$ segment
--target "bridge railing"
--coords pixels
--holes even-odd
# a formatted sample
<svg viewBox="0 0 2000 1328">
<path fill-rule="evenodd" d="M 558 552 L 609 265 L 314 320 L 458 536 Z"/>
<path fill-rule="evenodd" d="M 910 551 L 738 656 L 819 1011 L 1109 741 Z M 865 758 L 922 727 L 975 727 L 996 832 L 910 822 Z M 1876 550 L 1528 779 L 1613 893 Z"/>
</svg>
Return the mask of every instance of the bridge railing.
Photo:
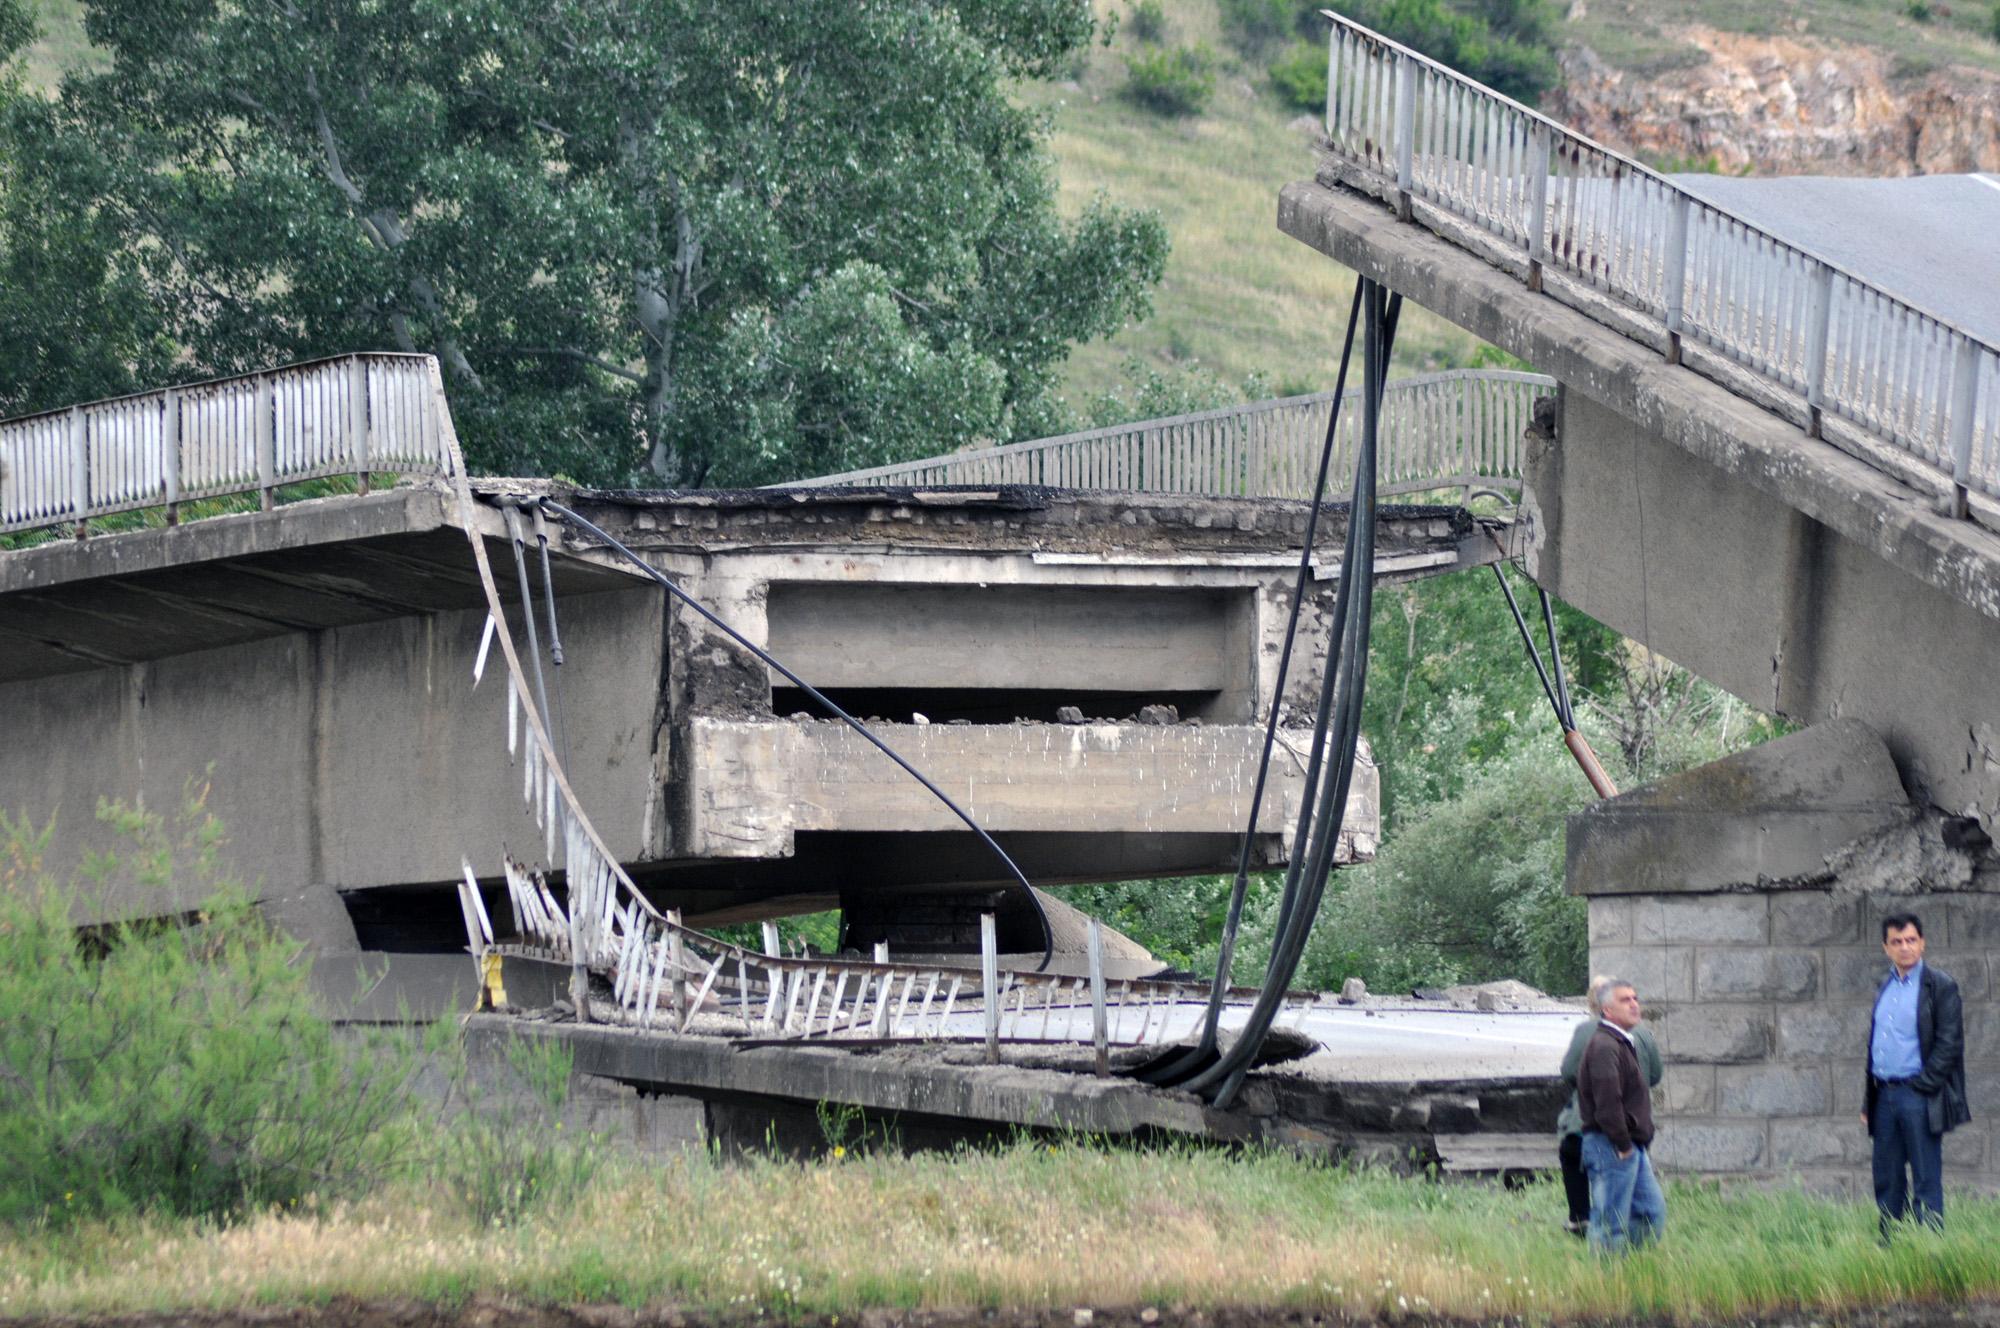
<svg viewBox="0 0 2000 1328">
<path fill-rule="evenodd" d="M 1863 460 L 1884 464 L 1875 447 L 1950 485 L 1956 515 L 1967 515 L 1969 492 L 2000 497 L 2000 351 L 1960 327 L 1897 298 L 1867 280 L 1694 195 L 1657 173 L 1359 24 L 1325 10 L 1330 21 L 1327 148 L 1359 185 L 1393 202 L 1406 221 L 1419 201 L 1493 242 L 1525 271 L 1526 283 L 1598 318 L 1591 295 L 1633 316 L 1676 364 L 1686 342 L 1715 354 L 1801 404 L 1810 436 L 1821 437 L 1828 417 L 1853 425 Z"/>
<path fill-rule="evenodd" d="M 1013 484 L 1230 496 L 1309 498 L 1333 394 L 1318 393 L 1139 422 L 810 479 L 785 488 L 880 483 L 915 486 Z M 1453 487 L 1519 485 L 1521 438 L 1532 417 L 1533 399 L 1553 391 L 1555 380 L 1536 374 L 1497 370 L 1459 370 L 1392 381 L 1386 390 L 1381 432 L 1380 491 L 1384 496 Z M 1350 471 L 1362 424 L 1359 406 L 1352 398 L 1343 409 L 1336 441 L 1333 484 Z"/>
<path fill-rule="evenodd" d="M 70 523 L 126 511 L 165 506 L 171 519 L 181 502 L 230 494 L 259 493 L 268 510 L 280 485 L 338 474 L 356 474 L 365 489 L 370 472 L 440 473 L 446 460 L 427 356 L 368 352 L 86 404 L 0 422 L 0 533 Z"/>
</svg>

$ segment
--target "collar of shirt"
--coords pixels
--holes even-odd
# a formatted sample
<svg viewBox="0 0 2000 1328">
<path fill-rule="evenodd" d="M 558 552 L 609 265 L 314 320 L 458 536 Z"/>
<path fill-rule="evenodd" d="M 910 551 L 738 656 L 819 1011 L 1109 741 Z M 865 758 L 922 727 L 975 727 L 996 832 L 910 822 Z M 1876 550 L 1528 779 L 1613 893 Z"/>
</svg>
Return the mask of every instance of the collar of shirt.
<svg viewBox="0 0 2000 1328">
<path fill-rule="evenodd" d="M 1920 979 L 1924 968 L 1924 961 L 1920 960 L 1909 970 L 1907 975 L 1898 972 L 1892 964 L 1889 975 L 1888 981 L 1899 983 L 1912 983 Z"/>
<path fill-rule="evenodd" d="M 1611 1030 L 1636 1049 L 1636 1044 L 1631 1035 L 1628 1031 L 1608 1019 L 1600 1018 L 1600 1022 L 1603 1027 Z"/>
</svg>

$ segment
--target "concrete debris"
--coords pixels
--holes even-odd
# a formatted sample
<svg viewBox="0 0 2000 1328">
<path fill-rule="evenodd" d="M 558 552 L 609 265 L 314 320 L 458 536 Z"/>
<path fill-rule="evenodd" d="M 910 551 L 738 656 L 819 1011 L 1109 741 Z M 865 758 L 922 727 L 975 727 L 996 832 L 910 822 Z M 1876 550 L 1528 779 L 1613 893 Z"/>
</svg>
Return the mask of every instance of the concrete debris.
<svg viewBox="0 0 2000 1328">
<path fill-rule="evenodd" d="M 1144 725 L 1162 726 L 1177 724 L 1180 718 L 1177 708 L 1170 704 L 1153 704 L 1142 707 L 1138 712 L 1136 718 L 1138 723 Z"/>
<path fill-rule="evenodd" d="M 1075 725 L 1084 723 L 1085 719 L 1080 707 L 1069 705 L 1057 708 L 1055 717 L 1057 722 L 1061 724 Z"/>
<path fill-rule="evenodd" d="M 1339 999 L 1342 1004 L 1355 1004 L 1367 996 L 1367 988 L 1365 983 L 1360 977 L 1349 977 L 1342 985 Z"/>
<path fill-rule="evenodd" d="M 1078 1308 L 1074 1311 L 1073 1322 L 1076 1328 L 1089 1328 L 1093 1321 L 1094 1316 L 1092 1310 L 1088 1308 Z"/>
<path fill-rule="evenodd" d="M 1987 856 L 1990 841 L 1983 833 L 1967 834 L 1960 820 L 1929 809 L 1846 844 L 1827 858 L 1834 892 L 1893 895 L 1967 889 Z"/>
<path fill-rule="evenodd" d="M 925 726 L 931 724 L 931 720 L 925 715 L 920 712 L 912 711 L 911 723 L 914 725 Z"/>
</svg>

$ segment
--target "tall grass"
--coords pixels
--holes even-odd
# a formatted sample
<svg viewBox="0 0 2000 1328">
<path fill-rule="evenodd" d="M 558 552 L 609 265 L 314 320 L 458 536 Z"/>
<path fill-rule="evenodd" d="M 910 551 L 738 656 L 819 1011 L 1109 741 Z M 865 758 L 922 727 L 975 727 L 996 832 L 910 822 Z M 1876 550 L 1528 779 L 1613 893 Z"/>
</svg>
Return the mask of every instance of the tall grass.
<svg viewBox="0 0 2000 1328">
<path fill-rule="evenodd" d="M 1276 1155 L 1194 1151 L 1140 1152 L 1027 1141 L 994 1152 L 723 1163 L 695 1151 L 660 1164 L 608 1163 L 573 1203 L 545 1206 L 508 1225 L 481 1224 L 418 1180 L 311 1215 L 271 1211 L 227 1227 L 143 1218 L 0 1237 L 0 1315 L 218 1309 L 353 1297 L 457 1300 L 470 1292 L 544 1302 L 674 1303 L 744 1313 L 843 1313 L 870 1307 L 1265 1306 L 1321 1311 L 1544 1317 L 1656 1315 L 1682 1320 L 1913 1301 L 1951 1302 L 2000 1294 L 2000 1203 L 1952 1197 L 1946 1234 L 1910 1233 L 1885 1250 L 1875 1243 L 1872 1210 L 1792 1192 L 1726 1192 L 1701 1184 L 1669 1185 L 1670 1225 L 1663 1245 L 1619 1261 L 1601 1261 L 1558 1229 L 1563 1200 L 1551 1184 L 1511 1191 L 1344 1170 Z"/>
</svg>

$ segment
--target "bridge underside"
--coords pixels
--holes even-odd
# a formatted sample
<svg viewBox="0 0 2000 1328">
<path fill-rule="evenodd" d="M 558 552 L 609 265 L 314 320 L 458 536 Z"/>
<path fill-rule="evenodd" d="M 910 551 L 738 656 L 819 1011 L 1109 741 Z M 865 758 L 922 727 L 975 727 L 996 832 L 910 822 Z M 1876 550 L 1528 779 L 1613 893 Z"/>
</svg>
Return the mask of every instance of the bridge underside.
<svg viewBox="0 0 2000 1328">
<path fill-rule="evenodd" d="M 275 917 L 324 951 L 443 957 L 464 945 L 452 881 L 468 857 L 483 880 L 498 877 L 502 850 L 533 865 L 547 854 L 546 833 L 519 806 L 520 769 L 505 758 L 506 691 L 471 677 L 485 611 L 448 495 L 423 486 L 0 555 L 1 709 L 10 739 L 0 757 L 0 804 L 40 822 L 64 809 L 49 866 L 58 870 L 111 843 L 79 810 L 110 796 L 176 807 L 186 781 L 213 772 L 209 806 L 229 827 L 229 858 Z M 1226 869 L 1247 804 L 1305 510 L 1299 503 L 992 488 L 988 490 L 571 496 L 578 507 L 880 732 L 996 835 L 1038 883 L 1134 878 Z M 704 925 L 843 906 L 856 933 L 939 950 L 961 949 L 1003 883 L 996 863 L 955 820 L 849 730 L 610 554 L 556 538 L 551 564 L 565 664 L 547 663 L 554 733 L 572 782 L 612 850 L 657 901 Z M 1397 508 L 1383 520 L 1378 573 L 1391 579 L 1431 574 L 1488 556 L 1458 509 Z M 1309 650 L 1287 691 L 1283 743 L 1256 842 L 1261 862 L 1286 860 L 1320 665 Z M 126 885 L 79 909 L 88 919 L 171 914 L 196 900 Z M 478 519 L 524 646 L 511 544 L 500 511 L 484 506 Z M 1317 650 L 1344 522 L 1328 519 L 1304 628 Z M 1365 765 L 1347 814 L 1343 858 L 1373 852 L 1376 785 Z M 532 599 L 543 601 L 539 556 L 529 540 Z M 1040 950 L 1023 926 L 1002 948 Z"/>
</svg>

